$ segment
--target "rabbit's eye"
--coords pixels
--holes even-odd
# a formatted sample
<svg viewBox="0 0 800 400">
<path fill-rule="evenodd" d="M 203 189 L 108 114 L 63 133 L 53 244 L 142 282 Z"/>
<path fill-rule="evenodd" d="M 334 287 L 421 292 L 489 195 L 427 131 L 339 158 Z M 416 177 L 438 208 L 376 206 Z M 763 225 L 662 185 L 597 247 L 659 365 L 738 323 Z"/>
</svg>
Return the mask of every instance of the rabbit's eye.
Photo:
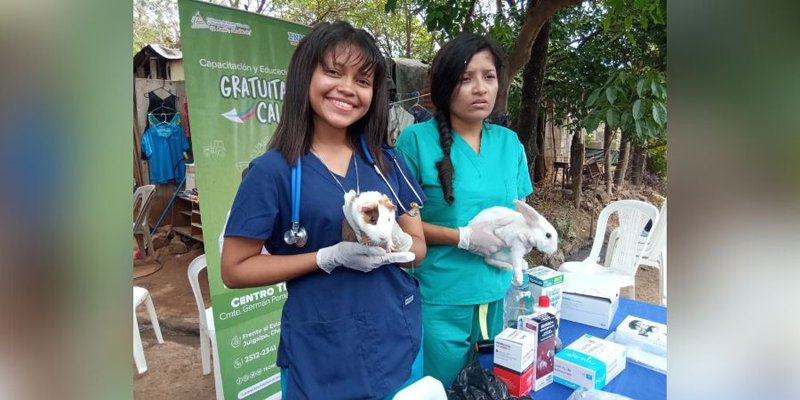
<svg viewBox="0 0 800 400">
<path fill-rule="evenodd" d="M 551 233 L 546 233 L 546 238 L 550 238 L 552 237 Z"/>
</svg>

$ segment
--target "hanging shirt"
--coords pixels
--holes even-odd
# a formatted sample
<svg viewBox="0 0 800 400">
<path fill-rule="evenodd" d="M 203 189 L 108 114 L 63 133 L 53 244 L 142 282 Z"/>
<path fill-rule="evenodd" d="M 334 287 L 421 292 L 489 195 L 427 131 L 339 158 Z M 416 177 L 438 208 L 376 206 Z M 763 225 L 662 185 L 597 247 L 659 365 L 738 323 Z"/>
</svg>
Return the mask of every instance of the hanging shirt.
<svg viewBox="0 0 800 400">
<path fill-rule="evenodd" d="M 147 92 L 148 102 L 148 116 L 155 112 L 159 120 L 164 121 L 169 121 L 177 112 L 176 104 L 178 97 L 172 94 L 171 94 L 165 98 L 159 96 L 153 91 Z M 154 122 L 148 117 L 146 124 L 146 129 L 158 122 Z"/>
<path fill-rule="evenodd" d="M 387 142 L 393 148 L 396 144 L 397 138 L 402 130 L 415 122 L 414 117 L 409 113 L 399 104 L 395 104 L 391 106 L 390 105 L 388 123 L 388 135 Z"/>
<path fill-rule="evenodd" d="M 447 204 L 443 197 L 436 164 L 443 156 L 439 141 L 439 135 L 435 118 L 425 122 L 408 126 L 399 137 L 397 149 L 403 156 L 412 173 L 420 183 L 427 198 L 425 205 L 420 211 L 424 222 L 452 228 L 465 227 L 471 219 L 482 210 L 495 206 L 514 208 L 513 200 L 524 198 L 533 192 L 526 156 L 516 133 L 500 126 L 484 122 L 479 155 L 454 131 L 450 157 L 454 167 L 453 194 L 456 199 L 452 205 Z M 496 268 L 485 263 L 482 257 L 453 245 L 429 245 L 425 260 L 416 273 L 424 302 L 433 304 L 452 305 L 467 305 L 487 303 L 502 299 L 510 286 L 512 272 Z"/>
<path fill-rule="evenodd" d="M 330 399 L 381 399 L 406 381 L 411 373 L 411 366 L 420 349 L 421 329 L 421 305 L 418 282 L 396 264 L 388 264 L 367 273 L 340 266 L 328 274 L 321 270 L 287 281 L 288 298 L 283 308 L 277 366 L 289 369 L 287 388 L 291 398 Z M 308 233 L 308 242 L 302 249 L 285 243 L 284 234 L 291 226 L 292 205 L 291 166 L 278 151 L 273 149 L 252 161 L 235 197 L 224 236 L 263 240 L 269 254 L 290 255 L 312 252 L 341 242 L 344 198 L 343 190 L 323 163 L 312 153 L 305 154 L 302 158 L 300 221 Z M 362 157 L 354 152 L 353 157 L 358 165 L 356 170 L 352 158 L 345 177 L 337 176 L 345 190 L 356 189 L 357 181 L 361 191 L 377 190 L 397 203 L 386 184 Z M 390 168 L 387 178 L 407 209 L 416 198 L 389 158 Z M 402 159 L 392 150 L 383 150 L 386 157 L 396 157 L 400 167 L 414 184 Z"/>
<path fill-rule="evenodd" d="M 179 115 L 175 114 L 168 123 L 155 119 L 152 115 L 148 115 L 148 119 L 151 125 L 142 135 L 141 144 L 142 157 L 149 160 L 150 179 L 151 183 L 156 184 L 175 182 L 181 182 L 185 176 L 185 164 L 183 152 L 189 151 L 190 147 L 184 132 L 179 125 Z"/>
<path fill-rule="evenodd" d="M 429 120 L 433 118 L 433 114 L 422 106 L 418 104 L 414 104 L 409 110 L 412 115 L 416 123 L 424 122 Z"/>
</svg>

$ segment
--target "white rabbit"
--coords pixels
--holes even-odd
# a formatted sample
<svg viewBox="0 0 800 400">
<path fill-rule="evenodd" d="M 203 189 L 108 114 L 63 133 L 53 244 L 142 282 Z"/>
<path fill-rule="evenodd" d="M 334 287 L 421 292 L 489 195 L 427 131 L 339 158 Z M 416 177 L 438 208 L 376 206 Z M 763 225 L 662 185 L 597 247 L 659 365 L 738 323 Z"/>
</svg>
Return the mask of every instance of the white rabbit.
<svg viewBox="0 0 800 400">
<path fill-rule="evenodd" d="M 365 245 L 382 247 L 389 252 L 395 250 L 392 240 L 392 232 L 395 222 L 395 213 L 396 207 L 390 199 L 385 194 L 375 191 L 368 191 L 357 193 L 352 189 L 344 195 L 343 211 L 345 218 L 342 228 L 342 240 L 359 242 Z"/>
<path fill-rule="evenodd" d="M 471 220 L 469 224 L 485 221 L 491 221 L 509 217 L 513 219 L 512 223 L 494 230 L 495 235 L 506 243 L 509 249 L 508 254 L 502 251 L 495 253 L 484 258 L 487 263 L 496 267 L 514 271 L 513 282 L 518 285 L 522 284 L 523 274 L 522 270 L 525 262 L 523 257 L 534 248 L 548 255 L 554 254 L 558 247 L 558 236 L 554 227 L 540 214 L 532 207 L 522 201 L 513 200 L 517 207 L 516 211 L 505 207 L 491 207 L 480 212 Z"/>
</svg>

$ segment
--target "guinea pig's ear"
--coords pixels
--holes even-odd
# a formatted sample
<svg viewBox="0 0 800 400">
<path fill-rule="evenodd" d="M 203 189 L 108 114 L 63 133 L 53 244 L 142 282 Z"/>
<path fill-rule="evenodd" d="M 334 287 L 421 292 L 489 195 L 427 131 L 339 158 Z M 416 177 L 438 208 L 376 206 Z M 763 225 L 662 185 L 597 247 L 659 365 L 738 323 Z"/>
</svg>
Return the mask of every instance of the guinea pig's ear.
<svg viewBox="0 0 800 400">
<path fill-rule="evenodd" d="M 529 225 L 537 225 L 543 217 L 532 207 L 525 202 L 515 199 L 514 202 L 517 205 L 516 210 L 522 214 Z"/>
<path fill-rule="evenodd" d="M 391 212 L 394 212 L 396 209 L 396 207 L 388 197 L 389 196 L 383 195 L 378 202 L 379 202 L 380 205 L 384 207 Z"/>
</svg>

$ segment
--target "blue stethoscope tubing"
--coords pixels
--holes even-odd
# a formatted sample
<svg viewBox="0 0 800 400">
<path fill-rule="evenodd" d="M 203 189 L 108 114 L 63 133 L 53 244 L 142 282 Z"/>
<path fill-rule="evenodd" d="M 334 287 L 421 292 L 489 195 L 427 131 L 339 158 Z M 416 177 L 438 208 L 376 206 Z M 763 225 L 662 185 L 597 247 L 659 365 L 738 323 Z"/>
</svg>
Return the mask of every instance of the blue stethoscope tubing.
<svg viewBox="0 0 800 400">
<path fill-rule="evenodd" d="M 292 224 L 290 229 L 285 232 L 284 239 L 287 244 L 302 247 L 307 243 L 307 233 L 304 227 L 300 226 L 300 210 L 301 188 L 302 165 L 301 156 L 298 156 L 295 165 L 291 167 L 292 219 Z M 397 194 L 374 160 L 369 150 L 365 139 L 365 135 L 360 135 L 360 142 L 364 156 L 389 188 L 396 201 L 406 214 L 410 212 L 402 203 Z M 398 164 L 396 158 L 391 157 L 401 175 L 416 197 L 419 202 L 418 207 L 422 207 L 423 201 Z M 416 209 L 417 205 L 412 207 Z"/>
<path fill-rule="evenodd" d="M 284 237 L 285 242 L 290 245 L 294 245 L 298 247 L 303 247 L 307 241 L 307 233 L 304 227 L 299 224 L 300 210 L 302 166 L 301 156 L 298 156 L 295 164 L 291 169 L 291 188 L 292 196 L 291 200 L 292 204 L 292 225 L 290 230 L 286 231 Z"/>
<path fill-rule="evenodd" d="M 404 213 L 408 213 L 409 211 L 401 202 L 397 194 L 377 165 L 372 156 L 366 144 L 365 135 L 360 135 L 360 141 L 363 152 L 368 162 L 372 165 L 376 172 L 383 180 L 389 188 L 392 194 L 399 205 L 403 209 Z M 420 208 L 423 203 L 419 195 L 409 181 L 397 163 L 396 158 L 392 158 L 397 167 L 398 171 L 401 175 L 418 200 Z"/>
</svg>

